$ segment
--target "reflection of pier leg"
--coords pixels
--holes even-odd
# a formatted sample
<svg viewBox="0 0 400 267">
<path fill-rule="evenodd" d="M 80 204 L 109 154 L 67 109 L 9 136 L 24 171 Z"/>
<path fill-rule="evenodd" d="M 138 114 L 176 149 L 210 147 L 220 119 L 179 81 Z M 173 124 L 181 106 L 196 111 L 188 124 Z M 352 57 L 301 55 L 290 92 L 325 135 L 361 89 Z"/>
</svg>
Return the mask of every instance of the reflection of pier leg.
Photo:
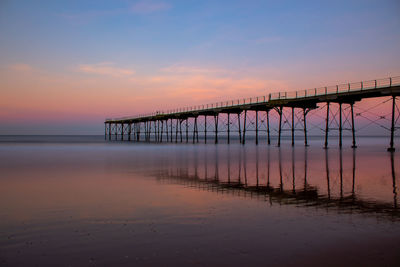
<svg viewBox="0 0 400 267">
<path fill-rule="evenodd" d="M 243 150 L 239 149 L 239 161 L 238 176 L 238 181 L 240 185 L 241 183 L 241 174 L 242 158 L 242 151 Z"/>
<path fill-rule="evenodd" d="M 339 148 L 342 148 L 342 129 L 343 131 L 342 126 L 342 103 L 339 103 Z"/>
<path fill-rule="evenodd" d="M 330 102 L 327 102 L 327 106 L 326 121 L 325 138 L 324 148 L 327 149 L 328 147 L 328 140 L 329 124 L 329 112 Z"/>
<path fill-rule="evenodd" d="M 308 163 L 308 152 L 307 148 L 305 148 L 304 153 L 304 164 L 305 162 L 304 169 L 304 190 L 305 192 L 308 188 L 307 179 Z"/>
<path fill-rule="evenodd" d="M 339 166 L 340 182 L 340 197 L 342 200 L 343 196 L 343 164 L 342 155 L 342 151 L 340 148 L 339 153 L 339 162 L 340 168 Z"/>
<path fill-rule="evenodd" d="M 294 195 L 295 193 L 295 152 L 293 148 L 292 149 L 292 191 Z"/>
<path fill-rule="evenodd" d="M 395 104 L 396 96 L 392 96 L 392 112 L 391 129 L 391 133 L 390 146 L 387 150 L 391 152 L 394 151 L 395 151 L 394 144 L 394 140 L 395 122 L 395 110 L 396 102 Z"/>
<path fill-rule="evenodd" d="M 391 169 L 393 185 L 393 192 L 394 204 L 394 208 L 397 209 L 397 194 L 396 177 L 395 172 L 394 157 L 394 153 L 391 153 L 390 158 L 391 156 Z"/>
<path fill-rule="evenodd" d="M 255 141 L 257 146 L 258 144 L 258 111 L 256 111 L 256 140 Z"/>
<path fill-rule="evenodd" d="M 231 159 L 230 146 L 228 146 L 228 153 L 227 157 L 228 165 L 227 163 L 228 167 L 227 165 L 228 169 L 227 171 L 228 173 L 228 184 L 230 184 L 230 178 L 231 174 L 230 176 L 231 163 Z"/>
<path fill-rule="evenodd" d="M 259 184 L 259 152 L 257 147 L 256 152 L 256 185 L 258 188 Z"/>
<path fill-rule="evenodd" d="M 351 113 L 352 125 L 352 148 L 356 148 L 357 146 L 356 147 L 355 132 L 354 117 L 353 104 L 352 102 L 350 105 L 351 109 Z"/>
<path fill-rule="evenodd" d="M 352 195 L 354 198 L 355 194 L 355 179 L 356 163 L 356 154 L 355 150 L 353 150 L 352 159 L 352 165 L 353 163 L 352 170 Z"/>
<path fill-rule="evenodd" d="M 280 184 L 279 186 L 280 188 L 281 193 L 283 190 L 283 182 L 282 167 L 281 151 L 280 148 L 278 152 L 279 168 Z"/>
<path fill-rule="evenodd" d="M 244 117 L 243 133 L 242 143 L 244 146 L 245 142 L 246 128 L 247 113 L 247 110 L 245 110 Z"/>
<path fill-rule="evenodd" d="M 268 155 L 267 164 L 267 186 L 269 189 L 270 185 L 270 150 L 268 147 L 267 157 Z"/>
<path fill-rule="evenodd" d="M 327 186 L 327 189 L 328 199 L 330 199 L 330 178 L 329 165 L 329 161 L 328 152 L 326 149 L 325 153 L 326 169 Z"/>
<path fill-rule="evenodd" d="M 245 150 L 243 152 L 244 156 L 243 154 L 243 167 L 244 171 L 245 185 L 246 186 L 248 185 L 247 178 L 247 158 L 246 156 L 247 154 Z"/>
<path fill-rule="evenodd" d="M 291 129 L 291 145 L 294 146 L 294 132 L 295 128 L 294 121 L 294 107 L 292 107 L 292 112 L 291 116 L 292 114 L 291 118 L 292 120 Z"/>
<path fill-rule="evenodd" d="M 269 110 L 266 111 L 267 119 L 267 142 L 269 146 L 270 144 L 270 129 L 269 125 L 270 127 L 269 122 Z"/>
</svg>

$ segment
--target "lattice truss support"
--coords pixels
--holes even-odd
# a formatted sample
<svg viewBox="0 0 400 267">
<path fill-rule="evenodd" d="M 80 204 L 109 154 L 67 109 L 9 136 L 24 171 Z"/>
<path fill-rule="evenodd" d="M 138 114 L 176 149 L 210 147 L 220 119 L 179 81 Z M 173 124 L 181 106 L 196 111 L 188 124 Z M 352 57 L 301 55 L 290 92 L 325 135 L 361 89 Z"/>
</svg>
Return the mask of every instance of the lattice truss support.
<svg viewBox="0 0 400 267">
<path fill-rule="evenodd" d="M 196 115 L 192 117 L 179 117 L 160 120 L 152 120 L 139 122 L 111 123 L 105 123 L 105 139 L 126 140 L 153 142 L 198 143 L 201 138 L 205 143 L 209 142 L 218 143 L 221 136 L 228 143 L 234 141 L 246 144 L 246 137 L 250 136 L 258 144 L 260 140 L 265 140 L 266 144 L 271 144 L 271 140 L 276 139 L 277 145 L 281 145 L 281 136 L 288 132 L 291 137 L 291 144 L 294 145 L 297 131 L 304 137 L 304 145 L 308 145 L 307 135 L 308 131 L 325 134 L 324 148 L 328 148 L 329 137 L 335 137 L 331 133 L 337 131 L 338 144 L 341 148 L 343 144 L 342 139 L 344 132 L 349 131 L 352 136 L 352 147 L 356 148 L 356 133 L 362 131 L 373 125 L 378 126 L 390 132 L 390 142 L 389 151 L 394 151 L 394 135 L 399 128 L 400 112 L 398 101 L 398 96 L 392 96 L 370 107 L 359 106 L 356 101 L 332 101 L 325 103 L 313 104 L 302 106 L 280 106 L 270 109 L 266 108 L 262 110 L 239 110 L 234 113 L 210 113 L 206 115 Z M 357 128 L 355 121 L 361 126 Z"/>
</svg>

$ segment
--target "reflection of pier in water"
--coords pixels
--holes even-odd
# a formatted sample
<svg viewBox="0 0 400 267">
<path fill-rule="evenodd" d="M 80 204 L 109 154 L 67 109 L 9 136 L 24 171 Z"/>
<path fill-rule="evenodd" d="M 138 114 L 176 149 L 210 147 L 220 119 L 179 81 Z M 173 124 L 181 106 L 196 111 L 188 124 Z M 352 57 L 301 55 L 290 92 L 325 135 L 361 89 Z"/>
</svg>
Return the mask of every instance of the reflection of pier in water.
<svg viewBox="0 0 400 267">
<path fill-rule="evenodd" d="M 338 161 L 330 155 L 328 151 L 324 151 L 324 158 L 319 159 L 319 164 L 324 165 L 324 170 L 318 178 L 319 184 L 315 185 L 309 183 L 308 148 L 304 149 L 304 155 L 296 157 L 295 149 L 291 149 L 291 159 L 284 159 L 280 148 L 275 151 L 278 155 L 273 155 L 278 160 L 272 161 L 271 150 L 267 149 L 266 160 L 259 160 L 259 151 L 256 150 L 254 159 L 249 160 L 246 151 L 240 150 L 231 154 L 230 147 L 222 159 L 218 156 L 219 150 L 215 151 L 214 158 L 210 158 L 205 152 L 203 160 L 199 160 L 199 156 L 196 151 L 193 158 L 188 155 L 180 155 L 177 159 L 179 164 L 159 172 L 156 178 L 161 182 L 179 184 L 187 187 L 243 197 L 249 197 L 269 202 L 272 206 L 275 202 L 280 205 L 291 205 L 321 208 L 346 213 L 358 213 L 395 218 L 400 218 L 400 213 L 398 209 L 394 156 L 390 155 L 391 173 L 391 200 L 372 200 L 368 197 L 364 198 L 357 194 L 356 179 L 356 150 L 351 150 L 351 159 L 344 161 L 343 150 L 338 150 Z M 276 174 L 272 173 L 272 166 L 274 162 L 277 167 Z M 331 167 L 333 161 L 340 166 L 336 169 Z M 297 158 L 302 160 L 300 173 Z M 260 174 L 260 166 L 264 166 L 264 175 Z M 277 178 L 275 184 L 271 183 L 272 177 Z M 344 162 L 351 166 L 351 168 L 344 168 Z M 232 154 L 235 154 L 236 159 L 234 161 Z M 249 162 L 255 166 L 250 166 Z"/>
</svg>

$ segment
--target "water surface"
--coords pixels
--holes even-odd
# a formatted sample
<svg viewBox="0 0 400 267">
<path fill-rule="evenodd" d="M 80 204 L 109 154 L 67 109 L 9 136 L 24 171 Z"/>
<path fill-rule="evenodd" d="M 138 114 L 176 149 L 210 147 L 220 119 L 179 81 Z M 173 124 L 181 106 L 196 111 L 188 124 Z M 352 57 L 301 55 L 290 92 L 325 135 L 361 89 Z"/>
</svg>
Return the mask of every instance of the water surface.
<svg viewBox="0 0 400 267">
<path fill-rule="evenodd" d="M 333 144 L 329 150 L 323 150 L 319 138 L 312 139 L 309 147 L 284 145 L 280 148 L 265 145 L 185 144 L 159 144 L 104 142 L 101 137 L 1 137 L 0 145 L 0 266 L 120 266 L 189 265 L 208 266 L 212 265 L 241 266 L 245 265 L 292 266 L 304 265 L 351 266 L 357 265 L 370 266 L 382 265 L 395 266 L 399 262 L 400 236 L 400 221 L 398 193 L 399 154 L 386 152 L 386 141 L 378 138 L 362 138 L 356 151 L 347 147 L 339 151 Z"/>
</svg>

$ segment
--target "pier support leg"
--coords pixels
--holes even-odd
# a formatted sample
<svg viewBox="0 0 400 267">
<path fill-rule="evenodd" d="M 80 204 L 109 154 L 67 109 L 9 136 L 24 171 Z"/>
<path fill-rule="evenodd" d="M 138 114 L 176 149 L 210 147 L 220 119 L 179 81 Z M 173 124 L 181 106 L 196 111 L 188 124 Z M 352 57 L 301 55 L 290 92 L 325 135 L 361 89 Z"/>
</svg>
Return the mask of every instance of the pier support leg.
<svg viewBox="0 0 400 267">
<path fill-rule="evenodd" d="M 111 140 L 111 129 L 112 125 L 110 122 L 108 125 L 109 129 L 108 127 L 109 134 L 108 135 L 109 140 Z"/>
<path fill-rule="evenodd" d="M 186 120 L 186 143 L 188 143 L 188 137 L 189 139 L 188 134 L 188 117 Z"/>
<path fill-rule="evenodd" d="M 308 146 L 307 133 L 307 129 L 306 116 L 309 110 L 306 110 L 306 108 L 303 108 L 303 124 L 304 128 L 303 126 L 304 130 L 304 145 L 307 146 Z"/>
<path fill-rule="evenodd" d="M 328 147 L 328 140 L 329 124 L 329 112 L 330 102 L 327 102 L 327 106 L 326 121 L 325 138 L 324 149 L 327 149 Z"/>
<path fill-rule="evenodd" d="M 180 140 L 181 144 L 183 142 L 182 129 L 182 120 L 179 120 L 179 126 Z"/>
<path fill-rule="evenodd" d="M 342 126 L 342 103 L 339 103 L 339 148 L 342 148 L 342 129 L 343 131 Z"/>
<path fill-rule="evenodd" d="M 177 143 L 178 139 L 178 119 L 176 119 L 176 130 L 175 139 L 175 143 Z"/>
<path fill-rule="evenodd" d="M 208 116 L 204 115 L 204 142 L 207 143 L 207 117 Z"/>
<path fill-rule="evenodd" d="M 240 113 L 237 114 L 238 120 L 238 128 L 239 138 L 240 144 L 242 142 L 241 139 L 241 128 L 240 117 Z"/>
<path fill-rule="evenodd" d="M 137 137 L 137 141 L 140 141 L 140 135 L 141 127 L 141 123 L 139 123 L 138 126 Z"/>
<path fill-rule="evenodd" d="M 199 143 L 198 130 L 197 115 L 195 118 L 196 133 L 196 139 L 197 143 Z"/>
<path fill-rule="evenodd" d="M 294 132 L 295 128 L 294 121 L 294 107 L 292 107 L 292 112 L 291 117 L 292 121 L 291 128 L 291 145 L 294 146 Z"/>
<path fill-rule="evenodd" d="M 162 144 L 163 138 L 163 132 L 164 126 L 164 122 L 162 119 L 161 124 L 161 128 L 160 141 Z"/>
<path fill-rule="evenodd" d="M 170 141 L 169 140 L 169 136 L 168 123 L 168 118 L 166 121 L 166 142 Z"/>
<path fill-rule="evenodd" d="M 258 109 L 256 112 L 256 139 L 255 142 L 257 146 L 258 144 Z"/>
<path fill-rule="evenodd" d="M 128 130 L 128 141 L 131 141 L 131 137 L 132 127 L 132 123 L 129 123 L 128 126 L 129 127 Z"/>
<path fill-rule="evenodd" d="M 123 122 L 121 125 L 121 141 L 125 140 L 124 139 L 124 129 L 125 125 Z"/>
<path fill-rule="evenodd" d="M 355 136 L 355 131 L 354 118 L 354 114 L 353 107 L 354 103 L 351 103 L 350 105 L 351 109 L 351 113 L 352 125 L 352 146 L 350 147 L 354 148 L 357 148 Z"/>
<path fill-rule="evenodd" d="M 395 110 L 396 102 L 395 104 L 396 96 L 393 95 L 392 98 L 392 112 L 391 129 L 391 133 L 390 146 L 387 150 L 387 151 L 392 152 L 396 151 L 395 150 L 394 145 L 394 140 L 395 122 Z"/>
<path fill-rule="evenodd" d="M 193 130 L 192 143 L 194 144 L 195 143 L 196 133 L 196 122 L 194 122 L 193 126 Z"/>
<path fill-rule="evenodd" d="M 115 123 L 115 128 L 114 126 L 115 132 L 115 140 L 118 140 L 118 125 L 119 124 Z"/>
<path fill-rule="evenodd" d="M 270 145 L 270 134 L 269 119 L 269 110 L 266 111 L 267 119 L 267 144 Z"/>
<path fill-rule="evenodd" d="M 219 143 L 218 142 L 218 124 L 219 114 L 215 114 L 217 115 L 214 115 L 215 129 L 215 144 Z"/>
<path fill-rule="evenodd" d="M 243 134 L 242 143 L 244 146 L 245 142 L 246 126 L 247 114 L 247 110 L 245 110 L 244 121 L 243 130 Z"/>
<path fill-rule="evenodd" d="M 106 141 L 107 139 L 107 123 L 104 123 L 104 137 Z"/>
<path fill-rule="evenodd" d="M 170 126 L 170 141 L 172 144 L 173 140 L 173 120 L 171 117 Z"/>
<path fill-rule="evenodd" d="M 279 123 L 278 138 L 278 142 L 277 146 L 280 147 L 281 139 L 282 123 L 282 117 L 283 107 L 276 108 L 277 112 L 278 110 L 279 116 Z"/>
<path fill-rule="evenodd" d="M 230 144 L 230 113 L 228 113 L 227 116 L 228 116 L 227 127 L 227 143 Z"/>
</svg>

